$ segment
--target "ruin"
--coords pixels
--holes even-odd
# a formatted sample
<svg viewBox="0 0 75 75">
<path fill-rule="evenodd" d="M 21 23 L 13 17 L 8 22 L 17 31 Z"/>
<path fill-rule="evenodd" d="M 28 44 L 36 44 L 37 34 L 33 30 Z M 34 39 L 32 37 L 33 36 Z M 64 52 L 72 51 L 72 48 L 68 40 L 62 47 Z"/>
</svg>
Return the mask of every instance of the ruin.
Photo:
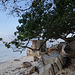
<svg viewBox="0 0 75 75">
<path fill-rule="evenodd" d="M 34 49 L 35 49 L 35 52 L 30 49 L 27 49 L 27 56 L 36 56 L 34 55 L 40 56 L 40 53 L 39 52 L 45 52 L 46 50 L 46 44 L 45 42 L 41 48 L 40 47 L 44 41 L 42 40 L 32 40 L 32 44 L 31 48 Z M 39 47 L 41 49 L 38 51 Z M 38 50 L 36 50 L 36 49 L 37 49 Z"/>
</svg>

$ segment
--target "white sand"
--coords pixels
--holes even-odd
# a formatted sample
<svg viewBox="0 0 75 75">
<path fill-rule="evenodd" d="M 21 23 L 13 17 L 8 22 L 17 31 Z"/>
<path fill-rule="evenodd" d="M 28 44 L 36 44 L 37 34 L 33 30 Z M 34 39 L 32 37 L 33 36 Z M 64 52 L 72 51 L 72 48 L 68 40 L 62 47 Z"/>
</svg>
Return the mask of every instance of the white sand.
<svg viewBox="0 0 75 75">
<path fill-rule="evenodd" d="M 33 62 L 33 57 L 29 56 L 30 57 L 26 56 L 25 57 L 18 59 L 21 61 L 16 60 L 18 61 L 11 60 L 6 62 L 0 63 L 0 75 L 21 75 L 25 74 L 25 75 L 29 73 L 29 70 L 33 67 L 26 68 L 22 68 L 22 64 L 21 66 L 22 63 L 27 61 L 32 63 L 33 66 L 37 65 L 37 62 Z"/>
<path fill-rule="evenodd" d="M 34 60 L 32 56 L 26 56 L 22 58 L 21 57 L 18 61 L 17 58 L 14 62 L 14 60 L 7 61 L 2 63 L 0 63 L 0 75 L 30 75 L 29 72 L 33 67 L 34 66 L 38 65 L 37 62 L 33 62 L 33 60 Z M 75 75 L 75 60 L 71 61 L 73 62 L 73 64 L 67 68 L 64 69 L 58 72 L 56 75 Z M 30 64 L 34 65 L 28 68 L 22 68 L 22 65 L 20 65 L 24 62 L 26 62 L 27 61 L 32 63 Z M 20 61 L 19 62 L 19 60 L 20 60 Z M 36 74 L 35 73 L 35 75 L 36 75 Z"/>
</svg>

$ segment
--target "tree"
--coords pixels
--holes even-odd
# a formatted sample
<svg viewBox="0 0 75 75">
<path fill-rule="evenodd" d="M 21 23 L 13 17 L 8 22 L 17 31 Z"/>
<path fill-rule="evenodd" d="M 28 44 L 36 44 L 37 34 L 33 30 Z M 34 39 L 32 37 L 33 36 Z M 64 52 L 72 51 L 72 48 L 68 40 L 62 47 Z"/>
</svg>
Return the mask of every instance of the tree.
<svg viewBox="0 0 75 75">
<path fill-rule="evenodd" d="M 40 0 L 33 1 L 35 0 L 0 0 L 0 10 L 4 10 L 8 12 L 9 12 L 10 15 L 17 16 L 19 17 L 20 16 L 24 13 L 29 10 L 34 6 L 32 5 L 34 5 Z M 35 1 L 34 2 L 34 3 L 31 2 Z"/>
<path fill-rule="evenodd" d="M 75 16 L 74 18 L 75 14 L 75 11 L 73 11 L 74 7 L 73 6 L 74 1 L 70 0 L 57 0 L 52 3 L 48 0 L 34 0 L 32 3 L 32 4 L 29 8 L 25 9 L 22 10 L 21 9 L 16 9 L 14 10 L 19 10 L 23 11 L 24 10 L 24 11 L 27 10 L 26 12 L 22 14 L 22 19 L 19 19 L 19 24 L 20 22 L 21 26 L 17 26 L 17 30 L 14 34 L 18 37 L 12 41 L 8 43 L 5 43 L 5 45 L 9 48 L 11 44 L 15 44 L 16 47 L 20 49 L 23 49 L 19 52 L 23 52 L 21 51 L 25 49 L 23 48 L 29 48 L 33 50 L 35 50 L 27 46 L 30 40 L 34 38 L 38 38 L 39 39 L 41 38 L 46 41 L 43 42 L 45 42 L 50 39 L 56 39 L 60 38 L 66 41 L 70 41 L 75 40 Z M 67 38 L 67 34 L 68 36 L 71 32 L 72 35 L 71 38 Z M 27 44 L 23 41 L 28 41 Z M 38 50 L 40 49 L 43 44 L 42 44 Z M 54 3 L 54 8 L 53 6 Z"/>
</svg>

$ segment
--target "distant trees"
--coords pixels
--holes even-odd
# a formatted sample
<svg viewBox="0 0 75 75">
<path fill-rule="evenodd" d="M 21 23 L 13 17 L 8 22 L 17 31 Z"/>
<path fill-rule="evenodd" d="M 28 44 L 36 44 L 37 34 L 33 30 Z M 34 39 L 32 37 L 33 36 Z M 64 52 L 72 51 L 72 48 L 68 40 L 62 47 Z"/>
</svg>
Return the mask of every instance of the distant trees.
<svg viewBox="0 0 75 75">
<path fill-rule="evenodd" d="M 32 4 L 31 5 L 31 6 L 26 9 L 22 8 L 19 4 L 18 9 L 16 3 L 17 1 L 20 2 L 17 0 L 12 0 L 15 2 L 12 2 L 16 5 L 14 6 L 13 7 L 13 8 L 12 12 L 16 11 L 19 16 L 19 13 L 24 12 L 22 15 L 22 17 L 23 18 L 19 19 L 19 24 L 20 22 L 21 26 L 17 26 L 17 30 L 14 34 L 18 37 L 12 41 L 8 43 L 5 43 L 5 44 L 8 48 L 12 47 L 9 45 L 14 44 L 18 49 L 22 49 L 21 51 L 21 53 L 23 49 L 24 51 L 24 48 L 30 48 L 30 49 L 32 48 L 28 47 L 28 44 L 30 40 L 34 38 L 38 38 L 40 41 L 40 38 L 46 41 L 44 41 L 44 44 L 47 40 L 52 39 L 56 39 L 60 38 L 66 41 L 70 41 L 75 40 L 75 18 L 74 3 L 75 1 L 69 0 L 55 0 L 52 2 L 49 1 L 51 0 L 33 0 Z M 67 37 L 71 32 L 72 36 L 69 38 Z M 5 3 L 10 1 L 11 0 L 5 0 L 7 1 L 2 3 L 6 4 Z M 25 41 L 28 41 L 26 44 Z M 43 45 L 42 43 L 41 47 Z M 38 51 L 40 49 L 39 47 Z"/>
</svg>

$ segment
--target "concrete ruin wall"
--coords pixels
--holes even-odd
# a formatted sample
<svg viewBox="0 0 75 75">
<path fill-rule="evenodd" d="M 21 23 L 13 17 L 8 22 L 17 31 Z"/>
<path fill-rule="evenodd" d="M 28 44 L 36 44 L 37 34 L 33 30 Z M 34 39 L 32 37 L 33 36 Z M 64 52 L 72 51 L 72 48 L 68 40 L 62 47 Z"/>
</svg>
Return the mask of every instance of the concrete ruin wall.
<svg viewBox="0 0 75 75">
<path fill-rule="evenodd" d="M 34 55 L 40 56 L 40 53 L 38 52 L 42 51 L 40 52 L 45 52 L 46 50 L 46 42 L 41 48 L 40 51 L 36 51 L 34 53 L 31 49 L 27 49 L 27 56 L 36 56 Z M 44 42 L 41 40 L 42 41 L 38 40 L 32 40 L 32 44 L 31 48 L 35 49 L 39 49 L 40 45 Z"/>
</svg>

